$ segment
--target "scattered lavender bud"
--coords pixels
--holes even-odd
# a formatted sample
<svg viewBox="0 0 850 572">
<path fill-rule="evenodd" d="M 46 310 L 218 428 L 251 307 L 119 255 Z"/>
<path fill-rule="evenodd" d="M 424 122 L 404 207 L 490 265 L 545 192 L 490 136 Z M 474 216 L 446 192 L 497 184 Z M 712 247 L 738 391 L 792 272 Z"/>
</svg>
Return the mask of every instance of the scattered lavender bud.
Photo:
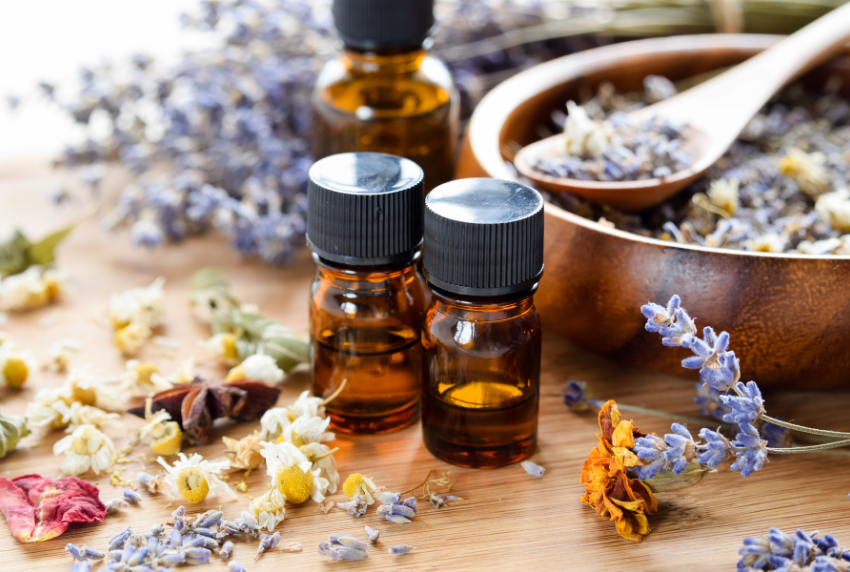
<svg viewBox="0 0 850 572">
<path fill-rule="evenodd" d="M 403 516 L 395 515 L 391 515 L 389 514 L 385 516 L 387 521 L 397 524 L 408 524 L 413 522 L 407 518 Z"/>
<path fill-rule="evenodd" d="M 186 563 L 185 557 L 182 553 L 178 552 L 176 553 L 171 553 L 162 555 L 157 557 L 157 562 L 159 565 L 168 567 L 172 566 L 176 566 Z"/>
<path fill-rule="evenodd" d="M 211 554 L 211 550 L 201 547 L 191 547 L 182 549 L 183 556 L 185 557 L 186 563 L 191 565 L 206 564 L 209 562 Z"/>
<path fill-rule="evenodd" d="M 134 491 L 130 490 L 125 490 L 123 493 L 124 498 L 128 503 L 133 504 L 137 504 L 141 503 L 142 499 L 141 495 Z"/>
<path fill-rule="evenodd" d="M 128 526 L 127 528 L 119 532 L 111 537 L 108 543 L 108 551 L 123 549 L 124 545 L 127 540 L 132 534 L 132 529 Z"/>
<path fill-rule="evenodd" d="M 337 506 L 345 510 L 354 518 L 358 518 L 366 514 L 369 505 L 361 496 L 356 494 L 352 499 L 352 500 L 346 503 L 337 503 Z"/>
<path fill-rule="evenodd" d="M 117 562 L 121 560 L 123 553 L 123 549 L 114 549 L 116 550 L 111 550 L 107 553 L 108 559 Z"/>
<path fill-rule="evenodd" d="M 367 552 L 355 549 L 343 547 L 339 547 L 335 552 L 337 561 L 361 561 L 370 558 Z"/>
<path fill-rule="evenodd" d="M 90 560 L 100 560 L 106 558 L 104 553 L 88 547 L 84 545 L 80 552 L 83 559 Z"/>
<path fill-rule="evenodd" d="M 208 528 L 216 525 L 222 521 L 223 511 L 213 511 L 203 515 L 195 524 L 195 528 Z"/>
<path fill-rule="evenodd" d="M 255 560 L 259 558 L 263 553 L 275 547 L 279 542 L 281 537 L 280 532 L 276 532 L 273 534 L 268 534 L 262 533 L 260 536 L 260 540 L 257 553 L 255 557 Z"/>
<path fill-rule="evenodd" d="M 392 504 L 388 505 L 381 505 L 377 510 L 377 514 L 387 517 L 388 516 L 400 516 L 408 518 L 413 518 L 416 514 L 416 510 L 409 507 L 409 506 L 402 504 Z"/>
<path fill-rule="evenodd" d="M 331 547 L 338 545 L 359 550 L 365 550 L 369 547 L 367 544 L 351 536 L 345 535 L 331 535 L 329 539 Z"/>
<path fill-rule="evenodd" d="M 77 561 L 82 561 L 86 559 L 82 555 L 80 548 L 69 542 L 64 549 Z"/>
<path fill-rule="evenodd" d="M 117 498 L 109 501 L 105 503 L 105 507 L 108 514 L 113 514 L 121 510 L 128 508 L 128 503 L 122 499 Z"/>
<path fill-rule="evenodd" d="M 127 562 L 128 566 L 133 567 L 142 564 L 147 557 L 150 550 L 145 546 L 137 549 Z"/>
<path fill-rule="evenodd" d="M 380 492 L 378 493 L 374 493 L 373 495 L 375 499 L 384 504 L 395 504 L 401 502 L 401 493 Z"/>
<path fill-rule="evenodd" d="M 410 497 L 406 499 L 405 499 L 403 503 L 406 506 L 412 509 L 415 513 L 418 509 L 417 501 L 415 497 Z"/>
<path fill-rule="evenodd" d="M 527 460 L 521 463 L 521 467 L 525 470 L 527 474 L 537 478 L 542 478 L 542 477 L 546 470 L 545 468 L 531 461 Z"/>
<path fill-rule="evenodd" d="M 178 549 L 182 546 L 183 542 L 183 537 L 180 532 L 177 528 L 173 528 L 170 535 L 170 543 L 173 547 Z"/>
<path fill-rule="evenodd" d="M 389 548 L 388 553 L 392 555 L 407 555 L 410 551 L 415 549 L 415 547 L 408 545 L 398 545 Z"/>
<path fill-rule="evenodd" d="M 76 561 L 72 563 L 71 572 L 91 572 L 91 563 L 87 561 Z"/>
<path fill-rule="evenodd" d="M 219 548 L 219 543 L 215 539 L 204 536 L 195 536 L 188 540 L 184 540 L 183 545 L 184 548 L 200 547 L 210 549 Z"/>
<path fill-rule="evenodd" d="M 244 566 L 240 562 L 236 561 L 231 561 L 228 565 L 230 572 L 246 572 L 246 570 Z"/>
<path fill-rule="evenodd" d="M 458 497 L 451 495 L 443 495 L 436 493 L 432 492 L 430 496 L 430 502 L 434 507 L 439 509 L 447 503 L 451 501 L 458 500 Z"/>
<path fill-rule="evenodd" d="M 574 380 L 569 380 L 566 384 L 566 390 L 562 395 L 564 403 L 572 411 L 576 413 L 587 411 L 591 407 L 588 401 L 589 395 L 586 382 Z"/>
<path fill-rule="evenodd" d="M 380 535 L 380 531 L 376 530 L 372 528 L 367 525 L 365 529 L 367 535 L 370 543 L 375 543 L 378 539 Z"/>
<path fill-rule="evenodd" d="M 229 559 L 232 554 L 232 552 L 234 545 L 232 541 L 226 541 L 222 546 L 219 551 L 219 555 L 221 559 L 225 560 Z"/>
<path fill-rule="evenodd" d="M 211 529 L 205 528 L 194 528 L 191 532 L 195 535 L 199 536 L 203 536 L 208 538 L 215 539 L 217 533 Z"/>
<path fill-rule="evenodd" d="M 164 533 L 165 529 L 161 524 L 151 524 L 150 535 L 153 537 L 157 537 L 157 538 L 161 537 Z"/>
</svg>

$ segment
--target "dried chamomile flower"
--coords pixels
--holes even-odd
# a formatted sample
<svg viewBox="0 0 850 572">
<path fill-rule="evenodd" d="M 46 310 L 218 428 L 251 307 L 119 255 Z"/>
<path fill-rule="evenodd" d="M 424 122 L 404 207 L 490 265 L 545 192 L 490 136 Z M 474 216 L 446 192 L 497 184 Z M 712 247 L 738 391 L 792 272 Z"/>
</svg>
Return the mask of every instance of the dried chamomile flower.
<svg viewBox="0 0 850 572">
<path fill-rule="evenodd" d="M 267 472 L 280 492 L 285 495 L 287 500 L 294 504 L 300 504 L 311 498 L 317 502 L 321 502 L 329 485 L 328 479 L 322 478 L 320 469 L 311 470 L 313 465 L 300 450 L 290 443 L 286 442 L 275 444 L 268 442 L 262 442 L 263 448 L 261 453 L 266 460 Z"/>
<path fill-rule="evenodd" d="M 738 180 L 734 179 L 720 179 L 712 181 L 707 192 L 708 199 L 714 207 L 721 209 L 730 215 L 734 215 L 740 205 L 739 191 L 740 183 Z"/>
<path fill-rule="evenodd" d="M 225 460 L 214 462 L 204 460 L 202 456 L 194 453 L 190 459 L 184 453 L 179 453 L 179 459 L 170 466 L 161 456 L 156 460 L 165 468 L 167 475 L 165 479 L 170 487 L 170 496 L 174 497 L 179 493 L 187 501 L 194 504 L 200 503 L 210 495 L 214 496 L 221 490 L 236 498 L 236 494 L 219 478 L 222 472 L 230 468 L 230 462 Z"/>
<path fill-rule="evenodd" d="M 255 354 L 247 358 L 240 364 L 230 370 L 225 380 L 227 382 L 237 380 L 246 379 L 262 381 L 270 385 L 274 385 L 280 382 L 284 376 L 284 372 L 278 367 L 274 358 L 270 356 L 261 354 Z"/>
<path fill-rule="evenodd" d="M 156 372 L 151 375 L 151 382 L 159 386 L 166 386 L 166 384 L 179 385 L 191 384 L 195 379 L 195 358 L 192 356 L 180 363 L 176 371 L 170 376 L 166 377 Z"/>
<path fill-rule="evenodd" d="M 349 475 L 343 485 L 343 493 L 348 497 L 353 499 L 355 495 L 359 495 L 370 505 L 374 504 L 375 500 L 372 493 L 376 492 L 377 487 L 373 481 L 360 473 L 354 473 Z"/>
<path fill-rule="evenodd" d="M 166 279 L 159 277 L 147 287 L 140 287 L 118 293 L 112 294 L 106 313 L 106 317 L 115 330 L 120 330 L 131 324 L 139 324 L 151 329 L 161 325 L 165 312 L 163 287 Z"/>
<path fill-rule="evenodd" d="M 213 352 L 216 356 L 224 365 L 235 366 L 241 361 L 237 347 L 237 335 L 230 333 L 218 333 L 200 344 L 206 349 Z"/>
<path fill-rule="evenodd" d="M 267 528 L 271 533 L 277 525 L 285 519 L 285 503 L 287 498 L 277 487 L 272 486 L 268 492 L 252 500 L 250 504 L 249 509 L 257 519 L 260 528 Z"/>
<path fill-rule="evenodd" d="M 812 198 L 816 198 L 828 191 L 831 180 L 831 175 L 825 164 L 826 156 L 820 152 L 807 153 L 799 148 L 792 147 L 780 161 L 778 171 L 796 181 L 801 191 Z"/>
<path fill-rule="evenodd" d="M 327 491 L 330 495 L 336 493 L 340 480 L 336 462 L 333 455 L 338 449 L 336 448 L 332 449 L 328 446 L 324 444 L 315 442 L 304 445 L 299 448 L 313 465 L 311 469 L 321 469 L 320 476 L 326 479 L 329 482 Z"/>
<path fill-rule="evenodd" d="M 82 343 L 77 340 L 66 338 L 52 344 L 48 351 L 48 356 L 46 361 L 42 365 L 43 369 L 49 369 L 59 373 L 64 373 L 68 366 L 71 356 L 71 352 L 75 352 L 82 348 Z"/>
<path fill-rule="evenodd" d="M 527 460 L 521 463 L 521 467 L 531 476 L 541 479 L 546 470 L 545 468 L 531 461 Z"/>
<path fill-rule="evenodd" d="M 180 451 L 182 440 L 182 431 L 178 422 L 172 421 L 169 413 L 162 409 L 156 414 L 152 414 L 152 398 L 147 398 L 145 405 L 145 418 L 147 422 L 139 431 L 139 439 L 145 441 L 149 440 L 151 450 L 155 453 L 166 456 L 175 455 Z"/>
<path fill-rule="evenodd" d="M 80 425 L 71 434 L 56 442 L 53 448 L 54 455 L 65 454 L 66 458 L 62 465 L 63 472 L 75 476 L 85 473 L 91 468 L 95 474 L 99 474 L 111 466 L 116 456 L 116 451 L 112 440 L 93 425 Z"/>
<path fill-rule="evenodd" d="M 115 426 L 120 426 L 119 420 L 121 415 L 117 413 L 110 413 L 96 407 L 88 405 L 84 405 L 78 402 L 73 402 L 70 407 L 70 423 L 65 432 L 71 433 L 76 430 L 79 426 L 86 425 L 90 425 L 99 429 L 108 425 Z"/>
<path fill-rule="evenodd" d="M 143 324 L 132 323 L 114 332 L 114 342 L 122 354 L 126 356 L 132 356 L 137 354 L 152 335 L 151 329 Z"/>
<path fill-rule="evenodd" d="M 0 414 L 0 459 L 8 453 L 15 449 L 20 439 L 30 434 L 27 424 L 27 419 L 22 416 Z"/>
<path fill-rule="evenodd" d="M 7 277 L 0 282 L 0 301 L 7 310 L 22 311 L 42 307 L 58 299 L 64 292 L 67 280 L 67 274 L 60 271 L 33 266 L 21 273 Z"/>
<path fill-rule="evenodd" d="M 21 388 L 34 372 L 38 369 L 36 360 L 32 356 L 31 352 L 19 349 L 11 343 L 5 343 L 0 346 L 0 381 L 4 382 L 11 387 L 16 389 Z"/>
<path fill-rule="evenodd" d="M 815 210 L 822 219 L 834 229 L 843 232 L 850 232 L 850 190 L 843 188 L 834 192 L 826 193 L 818 197 L 815 206 Z"/>
<path fill-rule="evenodd" d="M 128 360 L 125 365 L 125 372 L 121 375 L 120 384 L 120 391 L 133 397 L 146 396 L 169 389 L 173 386 L 161 377 L 159 369 L 153 364 L 136 360 Z"/>
<path fill-rule="evenodd" d="M 330 424 L 330 418 L 324 418 L 308 416 L 305 415 L 298 418 L 284 428 L 282 433 L 276 442 L 288 442 L 298 447 L 311 443 L 319 443 L 336 439 L 334 434 L 326 431 Z"/>
<path fill-rule="evenodd" d="M 230 464 L 234 468 L 245 470 L 252 470 L 257 468 L 263 463 L 261 436 L 258 431 L 254 431 L 253 433 L 239 440 L 236 440 L 225 436 L 221 438 L 226 448 L 226 453 L 233 455 L 233 459 Z"/>
<path fill-rule="evenodd" d="M 812 241 L 804 240 L 799 243 L 795 251 L 802 254 L 817 255 L 833 254 L 844 245 L 841 238 L 829 238 L 827 239 Z"/>
<path fill-rule="evenodd" d="M 608 139 L 603 124 L 590 118 L 585 110 L 573 101 L 567 101 L 567 107 L 568 113 L 564 128 L 565 151 L 569 155 L 580 157 L 590 155 L 602 155 L 608 147 Z"/>
<path fill-rule="evenodd" d="M 749 242 L 748 250 L 756 252 L 781 253 L 785 251 L 787 240 L 786 238 L 776 233 L 766 233 L 755 237 Z"/>
<path fill-rule="evenodd" d="M 52 429 L 66 428 L 71 421 L 71 410 L 69 404 L 73 402 L 70 390 L 66 385 L 55 388 L 40 388 L 34 398 L 27 406 L 25 415 L 31 427 L 48 427 Z"/>
</svg>

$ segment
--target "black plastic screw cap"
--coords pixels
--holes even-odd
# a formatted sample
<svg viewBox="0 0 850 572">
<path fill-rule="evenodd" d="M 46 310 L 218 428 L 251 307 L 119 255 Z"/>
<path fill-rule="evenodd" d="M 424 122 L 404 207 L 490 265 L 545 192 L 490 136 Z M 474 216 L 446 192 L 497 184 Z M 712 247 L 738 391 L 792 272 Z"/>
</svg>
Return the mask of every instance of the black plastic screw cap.
<svg viewBox="0 0 850 572">
<path fill-rule="evenodd" d="M 329 261 L 352 265 L 375 265 L 390 264 L 409 260 L 421 246 L 423 234 L 423 213 L 424 175 L 422 169 L 411 160 L 387 154 L 358 152 L 333 155 L 315 162 L 309 172 L 308 197 L 307 242 L 319 257 Z"/>
<path fill-rule="evenodd" d="M 438 288 L 455 294 L 473 296 L 497 296 L 515 294 L 530 290 L 539 282 L 543 271 L 543 199 L 538 192 L 524 185 L 504 180 L 480 178 L 470 178 L 449 182 L 437 187 L 427 195 L 425 203 L 425 231 L 423 264 L 429 283 Z"/>
<path fill-rule="evenodd" d="M 334 24 L 343 43 L 349 48 L 364 51 L 418 49 L 427 38 L 434 23 L 433 7 L 435 0 L 334 0 L 332 8 Z"/>
</svg>

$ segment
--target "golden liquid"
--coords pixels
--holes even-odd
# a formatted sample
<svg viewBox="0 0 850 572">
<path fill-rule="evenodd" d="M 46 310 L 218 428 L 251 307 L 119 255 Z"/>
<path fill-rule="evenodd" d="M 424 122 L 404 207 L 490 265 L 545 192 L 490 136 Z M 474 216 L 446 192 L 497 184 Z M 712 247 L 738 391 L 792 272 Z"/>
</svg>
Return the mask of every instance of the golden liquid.
<svg viewBox="0 0 850 572">
<path fill-rule="evenodd" d="M 453 178 L 457 140 L 458 108 L 451 89 L 428 80 L 418 69 L 418 59 L 398 73 L 353 73 L 325 86 L 319 86 L 313 97 L 314 121 L 313 152 L 317 160 L 336 153 L 362 151 L 387 153 L 408 158 L 417 163 L 424 170 L 426 191 Z"/>
</svg>

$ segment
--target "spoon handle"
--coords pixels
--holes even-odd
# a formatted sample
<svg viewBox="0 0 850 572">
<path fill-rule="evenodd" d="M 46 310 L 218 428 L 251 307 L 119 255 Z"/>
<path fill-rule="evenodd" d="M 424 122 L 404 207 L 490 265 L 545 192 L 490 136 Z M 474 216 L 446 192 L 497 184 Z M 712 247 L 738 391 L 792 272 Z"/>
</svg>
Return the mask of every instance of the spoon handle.
<svg viewBox="0 0 850 572">
<path fill-rule="evenodd" d="M 646 117 L 656 114 L 679 122 L 688 123 L 712 136 L 712 148 L 722 147 L 714 159 L 721 155 L 761 107 L 783 87 L 796 78 L 839 53 L 850 40 L 850 3 L 847 3 L 816 20 L 768 49 L 726 72 L 678 95 L 642 110 L 640 114 Z"/>
</svg>

